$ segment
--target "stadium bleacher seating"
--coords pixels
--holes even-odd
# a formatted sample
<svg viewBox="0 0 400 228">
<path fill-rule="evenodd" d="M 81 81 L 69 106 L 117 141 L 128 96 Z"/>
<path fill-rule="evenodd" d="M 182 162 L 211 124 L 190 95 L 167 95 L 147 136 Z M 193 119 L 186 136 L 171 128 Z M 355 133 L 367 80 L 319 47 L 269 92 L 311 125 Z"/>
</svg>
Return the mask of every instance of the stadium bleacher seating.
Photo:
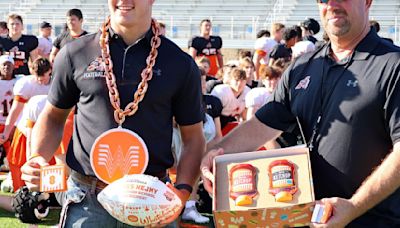
<svg viewBox="0 0 400 228">
<path fill-rule="evenodd" d="M 263 28 L 268 28 L 273 21 L 282 22 L 288 26 L 297 24 L 309 17 L 319 20 L 318 5 L 308 0 L 221 0 L 217 1 L 213 0 L 156 0 L 153 11 L 154 17 L 167 24 L 167 35 L 184 48 L 189 38 L 199 33 L 199 22 L 205 18 L 210 18 L 213 22 L 213 33 L 223 37 L 225 47 L 238 48 L 236 47 L 248 48 L 252 47 L 257 31 Z M 71 8 L 81 8 L 85 18 L 84 29 L 94 33 L 108 14 L 107 0 L 17 0 L 12 3 L 8 0 L 0 0 L 0 19 L 12 12 L 21 14 L 25 19 L 26 33 L 37 34 L 39 24 L 45 20 L 54 25 L 56 35 L 60 32 L 65 20 L 65 12 Z M 381 25 L 380 35 L 394 39 L 398 43 L 400 39 L 400 0 L 375 0 L 370 11 L 370 18 L 378 21 Z M 322 31 L 316 36 L 321 37 Z"/>
</svg>

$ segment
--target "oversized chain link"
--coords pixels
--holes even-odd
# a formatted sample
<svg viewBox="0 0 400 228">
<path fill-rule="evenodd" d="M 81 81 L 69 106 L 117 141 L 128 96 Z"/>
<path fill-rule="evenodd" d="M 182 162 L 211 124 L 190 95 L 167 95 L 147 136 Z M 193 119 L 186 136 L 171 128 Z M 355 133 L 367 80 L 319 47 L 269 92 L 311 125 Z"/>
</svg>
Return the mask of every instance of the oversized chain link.
<svg viewBox="0 0 400 228">
<path fill-rule="evenodd" d="M 133 97 L 133 101 L 128 104 L 124 109 L 121 109 L 120 104 L 120 98 L 116 82 L 116 78 L 113 72 L 113 64 L 111 58 L 109 45 L 110 37 L 109 31 L 110 27 L 110 17 L 108 17 L 106 21 L 103 23 L 101 31 L 100 44 L 103 62 L 105 70 L 106 81 L 109 92 L 110 101 L 114 109 L 114 118 L 117 123 L 121 126 L 125 120 L 126 116 L 131 116 L 135 114 L 138 109 L 138 105 L 143 99 L 147 91 L 148 87 L 148 81 L 152 79 L 153 73 L 153 67 L 155 64 L 158 53 L 157 48 L 161 45 L 161 40 L 159 36 L 159 28 L 157 23 L 155 19 L 152 19 L 151 25 L 154 36 L 151 39 L 151 50 L 146 60 L 146 66 L 141 73 L 142 80 L 139 84 L 137 89 Z"/>
</svg>

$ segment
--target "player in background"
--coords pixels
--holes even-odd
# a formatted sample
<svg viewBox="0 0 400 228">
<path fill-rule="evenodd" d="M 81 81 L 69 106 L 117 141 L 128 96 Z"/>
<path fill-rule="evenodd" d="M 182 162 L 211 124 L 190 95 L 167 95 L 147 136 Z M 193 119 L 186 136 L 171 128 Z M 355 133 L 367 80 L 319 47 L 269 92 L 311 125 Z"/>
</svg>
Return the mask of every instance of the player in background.
<svg viewBox="0 0 400 228">
<path fill-rule="evenodd" d="M 160 35 L 166 36 L 166 24 L 162 22 L 158 22 Z"/>
<path fill-rule="evenodd" d="M 221 52 L 222 44 L 222 40 L 220 36 L 212 36 L 211 31 L 212 25 L 210 19 L 203 19 L 200 24 L 200 36 L 195 36 L 190 40 L 188 45 L 189 49 L 189 53 L 195 60 L 197 56 L 206 56 L 210 61 L 210 69 L 208 73 L 209 75 L 214 76 L 217 74 L 219 68 L 223 68 L 223 58 Z"/>
<path fill-rule="evenodd" d="M 26 159 L 25 151 L 26 139 L 24 135 L 25 125 L 21 123 L 21 118 L 20 116 L 26 103 L 28 102 L 30 98 L 36 95 L 42 95 L 47 94 L 50 88 L 50 82 L 52 69 L 51 64 L 46 58 L 39 58 L 33 62 L 32 68 L 33 75 L 20 78 L 16 83 L 13 90 L 14 98 L 9 114 L 6 119 L 4 131 L 0 137 L 0 145 L 8 140 L 15 125 L 17 126 L 14 134 L 9 153 L 7 153 L 7 157 L 9 164 L 13 182 L 14 191 L 17 191 L 19 187 L 25 185 L 21 179 L 21 173 L 20 168 L 25 163 Z"/>
<path fill-rule="evenodd" d="M 3 133 L 5 126 L 6 119 L 9 113 L 13 100 L 13 88 L 15 84 L 16 80 L 13 73 L 14 61 L 12 57 L 7 55 L 2 55 L 4 56 L 0 56 L 0 133 Z M 5 154 L 9 151 L 10 145 L 10 141 L 6 141 L 3 145 L 0 145 L 0 154 L 0 165 L 2 165 Z"/>
<path fill-rule="evenodd" d="M 51 50 L 52 50 L 52 40 L 51 38 L 52 28 L 51 24 L 45 21 L 43 21 L 40 25 L 40 35 L 38 36 L 38 40 L 39 44 L 37 50 L 38 48 L 38 55 L 45 58 L 49 59 Z"/>
<path fill-rule="evenodd" d="M 7 36 L 9 32 L 7 26 L 7 22 L 3 21 L 0 21 L 0 37 L 4 37 L 3 38 Z"/>
<path fill-rule="evenodd" d="M 38 95 L 31 98 L 24 108 L 22 117 L 22 121 L 21 127 L 25 127 L 26 145 L 26 159 L 29 159 L 31 156 L 31 146 L 32 130 L 47 101 L 47 95 Z M 71 139 L 73 127 L 73 111 L 71 111 L 70 115 L 69 115 L 65 125 L 63 138 L 59 148 L 57 150 L 54 155 L 55 160 L 56 164 L 60 164 L 65 165 L 65 157 L 70 139 Z"/>
<path fill-rule="evenodd" d="M 23 20 L 21 16 L 16 14 L 12 14 L 8 16 L 7 24 L 9 31 L 8 36 L 4 38 L 0 37 L 0 50 L 2 50 L 3 54 L 9 55 L 14 58 L 14 75 L 30 75 L 29 66 L 29 60 L 32 62 L 38 57 L 37 52 L 38 40 L 35 36 L 22 34 L 23 28 Z"/>
<path fill-rule="evenodd" d="M 255 50 L 253 58 L 253 60 L 255 68 L 255 80 L 259 79 L 260 68 L 263 66 L 267 66 L 269 62 L 269 55 L 274 47 L 282 40 L 283 34 L 285 27 L 283 24 L 279 23 L 273 23 L 271 27 L 271 37 L 266 37 L 264 36 L 256 40 L 254 48 Z"/>
<path fill-rule="evenodd" d="M 66 24 L 68 29 L 59 35 L 56 39 L 53 44 L 53 47 L 50 56 L 50 62 L 54 62 L 54 59 L 61 48 L 66 44 L 78 38 L 87 34 L 89 33 L 82 28 L 83 20 L 83 15 L 80 9 L 71 9 L 69 10 L 68 10 L 66 15 L 67 19 Z"/>
</svg>

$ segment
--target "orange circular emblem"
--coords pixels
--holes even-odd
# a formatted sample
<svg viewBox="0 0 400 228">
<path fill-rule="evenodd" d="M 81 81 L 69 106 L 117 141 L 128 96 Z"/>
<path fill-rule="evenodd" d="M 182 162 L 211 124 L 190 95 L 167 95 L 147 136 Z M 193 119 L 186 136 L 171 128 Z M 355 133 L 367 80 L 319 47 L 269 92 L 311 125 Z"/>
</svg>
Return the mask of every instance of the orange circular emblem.
<svg viewBox="0 0 400 228">
<path fill-rule="evenodd" d="M 108 184 L 123 177 L 124 175 L 133 174 L 143 174 L 147 167 L 149 158 L 147 147 L 142 138 L 135 133 L 129 130 L 121 128 L 115 128 L 107 131 L 100 135 L 95 141 L 91 149 L 90 162 L 96 176 L 102 181 Z"/>
</svg>

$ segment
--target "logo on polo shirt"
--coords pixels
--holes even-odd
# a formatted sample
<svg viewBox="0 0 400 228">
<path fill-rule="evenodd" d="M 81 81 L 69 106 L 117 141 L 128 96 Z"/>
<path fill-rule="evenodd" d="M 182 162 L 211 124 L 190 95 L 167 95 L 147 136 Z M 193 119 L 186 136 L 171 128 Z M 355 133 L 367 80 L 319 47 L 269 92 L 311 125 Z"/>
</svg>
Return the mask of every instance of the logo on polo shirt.
<svg viewBox="0 0 400 228">
<path fill-rule="evenodd" d="M 353 88 L 357 87 L 358 83 L 358 80 L 348 80 L 347 85 L 347 87 L 353 87 Z"/>
<path fill-rule="evenodd" d="M 295 88 L 296 90 L 301 89 L 305 89 L 303 90 L 307 89 L 308 86 L 310 82 L 310 76 L 306 76 L 303 80 L 301 80 L 297 86 Z"/>
<path fill-rule="evenodd" d="M 90 63 L 83 74 L 83 78 L 86 79 L 93 79 L 98 78 L 105 77 L 105 70 L 103 65 L 103 61 L 101 57 L 97 57 L 95 60 Z"/>
<path fill-rule="evenodd" d="M 153 68 L 153 75 L 160 76 L 161 76 L 162 72 L 161 69 L 157 69 Z"/>
</svg>

